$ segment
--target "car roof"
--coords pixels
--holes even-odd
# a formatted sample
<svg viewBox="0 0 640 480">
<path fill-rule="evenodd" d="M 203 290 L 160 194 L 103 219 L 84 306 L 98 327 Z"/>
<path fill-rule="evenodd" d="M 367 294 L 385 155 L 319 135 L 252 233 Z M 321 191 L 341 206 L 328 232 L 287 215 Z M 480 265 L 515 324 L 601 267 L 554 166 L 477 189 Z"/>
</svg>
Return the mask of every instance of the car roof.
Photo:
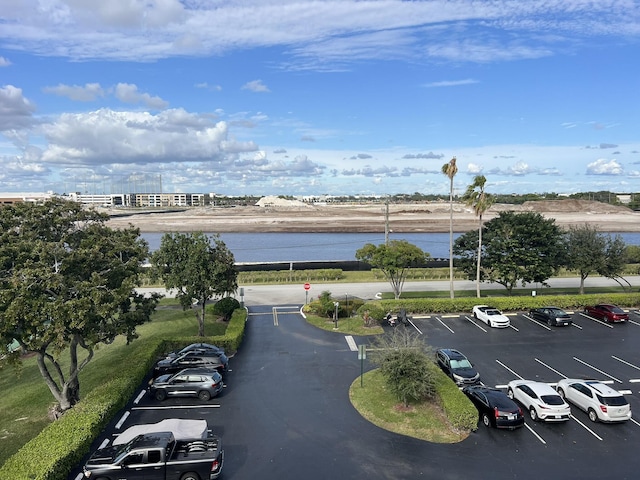
<svg viewBox="0 0 640 480">
<path fill-rule="evenodd" d="M 462 353 L 455 349 L 447 348 L 443 348 L 436 350 L 443 353 L 449 357 L 450 358 L 466 358 Z"/>
<path fill-rule="evenodd" d="M 530 387 L 536 394 L 541 395 L 558 395 L 555 389 L 548 384 L 541 382 L 530 380 L 524 380 L 517 383 L 519 384 L 526 385 Z"/>
<path fill-rule="evenodd" d="M 565 381 L 570 384 L 579 383 L 584 385 L 590 388 L 595 391 L 601 395 L 606 396 L 621 396 L 622 394 L 616 390 L 605 384 L 597 380 L 571 379 L 566 379 Z"/>
<path fill-rule="evenodd" d="M 207 375 L 218 374 L 219 376 L 219 372 L 215 369 L 208 368 L 204 367 L 200 367 L 196 368 L 189 368 L 181 370 L 174 375 L 185 374 L 202 374 Z"/>
</svg>

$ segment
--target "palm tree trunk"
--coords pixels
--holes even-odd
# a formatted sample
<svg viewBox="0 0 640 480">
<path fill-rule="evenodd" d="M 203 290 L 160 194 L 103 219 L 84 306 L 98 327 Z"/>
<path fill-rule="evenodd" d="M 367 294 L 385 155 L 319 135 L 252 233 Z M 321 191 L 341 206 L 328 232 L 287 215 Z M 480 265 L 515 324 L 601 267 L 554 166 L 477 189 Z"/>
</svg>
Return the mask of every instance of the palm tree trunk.
<svg viewBox="0 0 640 480">
<path fill-rule="evenodd" d="M 480 281 L 481 263 L 482 241 L 482 214 L 479 217 L 479 233 L 478 248 L 477 257 L 476 280 L 476 288 L 477 298 L 481 298 L 480 289 Z"/>
<path fill-rule="evenodd" d="M 454 297 L 454 289 L 453 266 L 453 176 L 450 183 L 450 222 L 449 255 L 450 284 L 450 298 L 453 299 Z"/>
</svg>

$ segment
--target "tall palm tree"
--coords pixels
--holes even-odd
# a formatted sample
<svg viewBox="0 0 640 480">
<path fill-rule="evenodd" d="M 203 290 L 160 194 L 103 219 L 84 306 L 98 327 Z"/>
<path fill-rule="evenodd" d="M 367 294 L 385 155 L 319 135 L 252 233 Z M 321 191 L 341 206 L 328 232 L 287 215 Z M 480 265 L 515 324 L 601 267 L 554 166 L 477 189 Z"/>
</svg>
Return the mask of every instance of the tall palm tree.
<svg viewBox="0 0 640 480">
<path fill-rule="evenodd" d="M 453 180 L 458 170 L 456 163 L 456 157 L 453 157 L 450 161 L 442 166 L 442 173 L 448 177 L 450 181 L 450 231 L 449 258 L 450 280 L 450 298 L 454 298 L 453 268 Z"/>
<path fill-rule="evenodd" d="M 472 184 L 469 185 L 463 197 L 463 201 L 465 201 L 466 205 L 471 206 L 479 220 L 478 235 L 478 247 L 476 273 L 476 289 L 477 297 L 480 298 L 480 280 L 481 264 L 482 242 L 482 231 L 483 223 L 482 216 L 491 206 L 495 200 L 493 196 L 486 193 L 485 188 L 486 178 L 482 175 L 478 175 L 474 177 Z"/>
</svg>

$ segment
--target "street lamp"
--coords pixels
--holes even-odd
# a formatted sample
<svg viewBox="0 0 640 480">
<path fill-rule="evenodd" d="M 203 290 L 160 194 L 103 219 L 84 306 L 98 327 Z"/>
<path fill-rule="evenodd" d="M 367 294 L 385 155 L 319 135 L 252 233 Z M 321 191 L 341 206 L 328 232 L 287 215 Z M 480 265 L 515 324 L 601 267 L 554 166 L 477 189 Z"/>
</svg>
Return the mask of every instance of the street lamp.
<svg viewBox="0 0 640 480">
<path fill-rule="evenodd" d="M 334 316 L 334 329 L 337 330 L 338 328 L 338 314 L 339 302 L 334 302 L 335 309 Z"/>
</svg>

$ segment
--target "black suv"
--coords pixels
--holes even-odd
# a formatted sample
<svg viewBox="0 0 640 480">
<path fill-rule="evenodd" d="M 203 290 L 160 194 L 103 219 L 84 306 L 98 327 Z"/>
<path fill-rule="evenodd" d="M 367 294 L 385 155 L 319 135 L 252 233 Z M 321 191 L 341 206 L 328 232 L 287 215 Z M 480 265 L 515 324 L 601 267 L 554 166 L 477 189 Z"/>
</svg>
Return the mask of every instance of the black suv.
<svg viewBox="0 0 640 480">
<path fill-rule="evenodd" d="M 223 381 L 221 375 L 215 370 L 196 368 L 194 369 L 185 369 L 173 375 L 169 374 L 163 375 L 150 382 L 149 389 L 151 393 L 157 400 L 161 401 L 168 397 L 177 396 L 191 396 L 198 397 L 201 401 L 206 401 L 220 394 L 223 388 Z"/>
<path fill-rule="evenodd" d="M 176 372 L 186 368 L 195 368 L 200 367 L 217 370 L 220 375 L 224 376 L 228 369 L 228 359 L 225 354 L 203 353 L 196 351 L 188 351 L 176 357 L 168 357 L 162 360 L 158 361 L 155 367 L 156 374 L 163 374 Z"/>
<path fill-rule="evenodd" d="M 454 349 L 444 348 L 436 350 L 435 356 L 438 366 L 459 386 L 479 384 L 480 380 L 480 376 L 468 359 L 460 352 Z"/>
</svg>

